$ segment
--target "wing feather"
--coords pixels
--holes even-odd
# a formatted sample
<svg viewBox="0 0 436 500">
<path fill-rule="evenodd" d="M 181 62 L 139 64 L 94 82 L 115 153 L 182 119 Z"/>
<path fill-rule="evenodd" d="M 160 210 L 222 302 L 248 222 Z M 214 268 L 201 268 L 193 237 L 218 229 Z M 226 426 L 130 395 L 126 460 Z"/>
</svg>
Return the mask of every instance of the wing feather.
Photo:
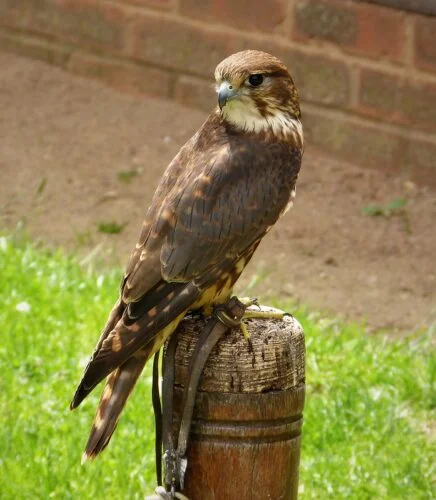
<svg viewBox="0 0 436 500">
<path fill-rule="evenodd" d="M 277 220 L 289 201 L 290 193 L 295 185 L 301 157 L 293 155 L 290 147 L 281 143 L 273 143 L 267 146 L 254 142 L 248 146 L 244 140 L 242 144 L 227 144 L 216 150 L 214 156 L 210 161 L 214 165 L 205 177 L 203 168 L 193 169 L 199 174 L 178 193 L 174 193 L 174 199 L 169 199 L 169 209 L 173 216 L 173 224 L 165 236 L 160 256 L 163 276 L 168 280 L 190 280 L 201 277 L 212 266 L 228 260 L 234 262 L 262 237 Z"/>
</svg>

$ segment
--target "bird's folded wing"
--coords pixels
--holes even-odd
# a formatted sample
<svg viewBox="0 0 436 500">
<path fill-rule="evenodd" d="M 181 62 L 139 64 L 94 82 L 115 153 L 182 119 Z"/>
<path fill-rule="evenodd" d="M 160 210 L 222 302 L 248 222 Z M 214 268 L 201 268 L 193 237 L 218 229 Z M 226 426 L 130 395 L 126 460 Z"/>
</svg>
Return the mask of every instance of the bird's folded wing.
<svg viewBox="0 0 436 500">
<path fill-rule="evenodd" d="M 297 165 L 294 172 L 287 172 L 280 163 L 280 152 L 272 147 L 269 155 L 263 151 L 260 155 L 255 145 L 250 149 L 230 150 L 228 146 L 217 149 L 205 165 L 204 155 L 192 156 L 182 170 L 178 169 L 178 178 L 170 183 L 164 176 L 163 182 L 168 184 L 167 192 L 159 188 L 149 211 L 140 242 L 131 260 L 122 288 L 121 305 L 117 305 L 110 327 L 106 327 L 82 380 L 81 386 L 87 393 L 113 370 L 141 348 L 151 343 L 158 332 L 194 304 L 205 289 L 229 272 L 239 258 L 250 251 L 276 221 L 286 205 L 298 172 Z"/>
</svg>

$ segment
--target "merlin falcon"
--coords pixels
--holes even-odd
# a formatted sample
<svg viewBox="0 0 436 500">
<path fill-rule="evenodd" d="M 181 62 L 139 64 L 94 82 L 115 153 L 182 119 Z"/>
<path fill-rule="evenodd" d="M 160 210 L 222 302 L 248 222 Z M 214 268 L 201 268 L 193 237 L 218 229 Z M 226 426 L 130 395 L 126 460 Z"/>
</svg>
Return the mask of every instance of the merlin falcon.
<svg viewBox="0 0 436 500">
<path fill-rule="evenodd" d="M 163 174 L 146 215 L 138 243 L 130 258 L 121 287 L 119 299 L 112 310 L 70 406 L 74 410 L 104 377 L 106 382 L 83 458 L 93 458 L 107 446 L 122 410 L 145 364 L 162 346 L 187 313 L 199 310 L 208 316 L 215 307 L 229 300 L 233 286 L 264 236 L 293 203 L 295 187 L 303 152 L 303 138 L 298 93 L 287 67 L 277 58 L 261 51 L 247 50 L 232 55 L 221 62 L 215 70 L 218 105 L 197 132 L 180 150 Z"/>
</svg>

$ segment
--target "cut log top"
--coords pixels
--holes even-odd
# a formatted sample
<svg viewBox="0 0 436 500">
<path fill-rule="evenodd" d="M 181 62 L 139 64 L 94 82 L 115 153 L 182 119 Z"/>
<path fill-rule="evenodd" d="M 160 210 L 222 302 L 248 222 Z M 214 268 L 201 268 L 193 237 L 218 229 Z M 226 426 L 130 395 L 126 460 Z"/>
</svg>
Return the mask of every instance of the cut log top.
<svg viewBox="0 0 436 500">
<path fill-rule="evenodd" d="M 305 381 L 305 350 L 303 329 L 297 320 L 291 316 L 285 316 L 283 320 L 269 319 L 256 319 L 244 320 L 250 333 L 250 343 L 245 339 L 240 329 L 236 327 L 227 333 L 218 343 L 207 362 L 200 382 L 199 391 L 211 393 L 265 393 L 277 391 L 285 391 L 303 386 Z M 205 320 L 195 317 L 189 317 L 182 322 L 179 328 L 179 341 L 176 357 L 176 386 L 183 387 L 192 353 L 199 335 L 205 324 Z"/>
</svg>

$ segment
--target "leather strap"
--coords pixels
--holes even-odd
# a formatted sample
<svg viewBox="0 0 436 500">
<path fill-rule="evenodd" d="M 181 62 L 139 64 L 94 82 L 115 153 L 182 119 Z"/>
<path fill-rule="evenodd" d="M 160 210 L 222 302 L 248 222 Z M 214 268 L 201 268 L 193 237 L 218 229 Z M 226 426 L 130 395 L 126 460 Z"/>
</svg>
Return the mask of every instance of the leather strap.
<svg viewBox="0 0 436 500">
<path fill-rule="evenodd" d="M 158 484 L 161 487 L 162 475 L 162 444 L 165 451 L 163 456 L 165 465 L 164 488 L 159 488 L 156 492 L 161 494 L 165 493 L 169 499 L 181 498 L 180 493 L 176 492 L 176 487 L 183 489 L 187 462 L 186 454 L 188 446 L 196 395 L 201 375 L 205 364 L 211 352 L 219 340 L 229 329 L 239 325 L 247 307 L 234 296 L 227 303 L 215 309 L 214 314 L 207 322 L 201 333 L 191 358 L 189 367 L 188 380 L 183 395 L 181 419 L 176 449 L 173 434 L 173 405 L 175 370 L 175 356 L 178 339 L 176 331 L 169 339 L 163 357 L 162 410 L 160 404 L 158 385 L 158 355 L 155 355 L 153 367 L 153 407 L 155 412 L 156 432 L 156 468 Z"/>
</svg>

